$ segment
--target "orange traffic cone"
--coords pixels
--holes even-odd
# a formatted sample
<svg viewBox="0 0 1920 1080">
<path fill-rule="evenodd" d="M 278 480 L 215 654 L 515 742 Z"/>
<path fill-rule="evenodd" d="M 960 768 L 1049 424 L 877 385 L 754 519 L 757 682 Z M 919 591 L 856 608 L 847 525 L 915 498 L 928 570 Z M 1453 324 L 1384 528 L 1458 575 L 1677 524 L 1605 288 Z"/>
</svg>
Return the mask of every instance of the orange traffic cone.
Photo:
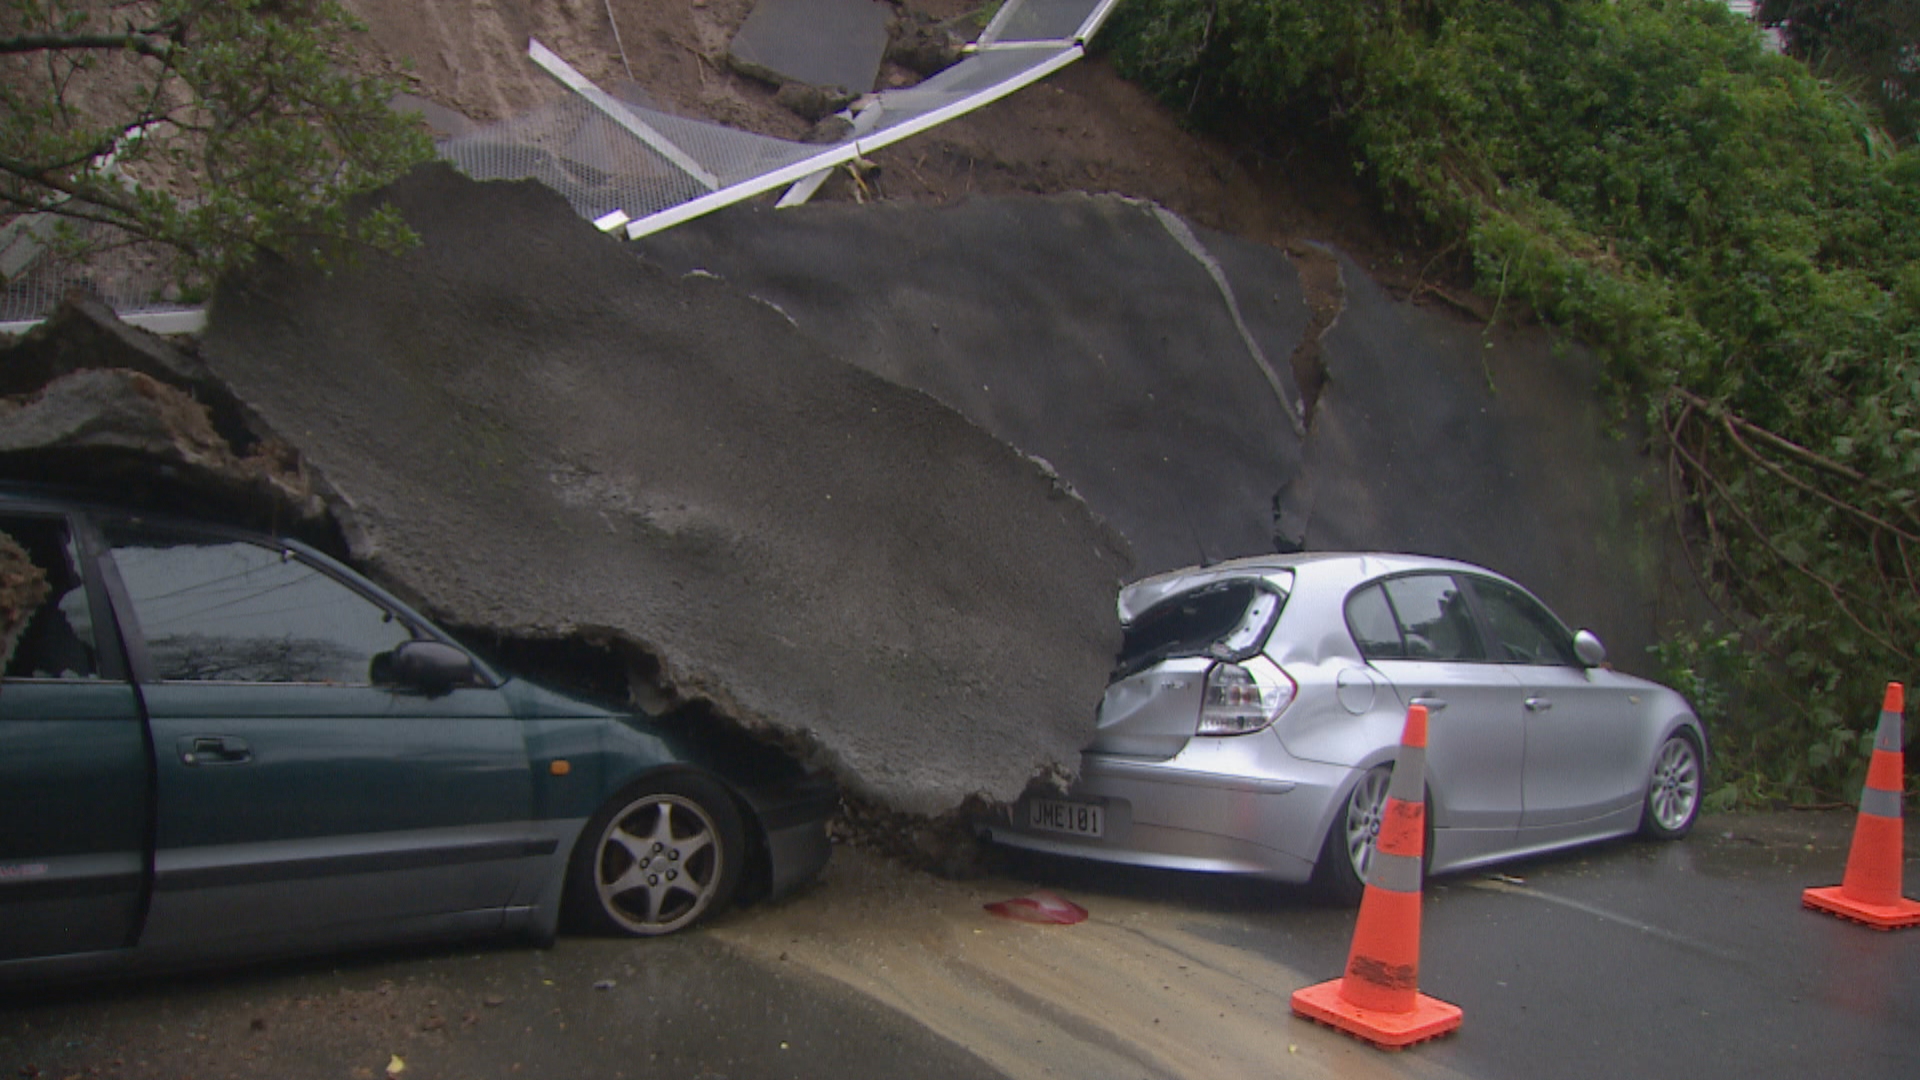
<svg viewBox="0 0 1920 1080">
<path fill-rule="evenodd" d="M 1903 773 L 1902 734 L 1904 691 L 1902 684 L 1889 682 L 1842 885 L 1804 890 L 1802 905 L 1884 931 L 1920 925 L 1920 903 L 1902 896 L 1903 825 L 1902 821 Z"/>
<path fill-rule="evenodd" d="M 1422 864 L 1424 840 L 1424 770 L 1427 741 L 1427 710 L 1416 704 L 1408 710 L 1398 759 L 1391 778 L 1384 812 L 1366 882 L 1345 976 L 1294 992 L 1292 1011 L 1385 1049 L 1396 1050 L 1455 1031 L 1462 1023 L 1462 1009 L 1417 992 Z"/>
</svg>

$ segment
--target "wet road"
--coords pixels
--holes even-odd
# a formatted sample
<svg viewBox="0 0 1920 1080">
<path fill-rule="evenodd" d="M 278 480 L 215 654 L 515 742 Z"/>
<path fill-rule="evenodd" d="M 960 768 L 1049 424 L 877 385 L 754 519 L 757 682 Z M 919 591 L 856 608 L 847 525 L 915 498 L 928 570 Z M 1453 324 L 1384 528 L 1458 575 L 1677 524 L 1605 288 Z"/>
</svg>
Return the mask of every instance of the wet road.
<svg viewBox="0 0 1920 1080">
<path fill-rule="evenodd" d="M 1459 1034 L 1400 1054 L 1383 1054 L 1287 1014 L 1291 990 L 1336 974 L 1344 963 L 1353 917 L 1270 885 L 1022 860 L 991 878 L 955 884 L 909 873 L 860 851 L 840 851 L 822 884 L 790 902 L 729 915 L 704 932 L 653 942 L 565 939 L 552 951 L 512 948 L 443 950 L 144 983 L 0 1002 L 0 1076 L 380 1078 L 397 1057 L 405 1080 L 445 1077 L 1459 1077 L 1489 1080 L 1600 1077 L 1838 1077 L 1873 1080 L 1920 1077 L 1920 932 L 1881 934 L 1799 909 L 1800 888 L 1839 880 L 1851 816 L 1777 815 L 1710 820 L 1683 845 L 1623 843 L 1429 884 L 1424 910 L 1422 988 L 1466 1010 Z M 979 905 L 1046 886 L 1087 906 L 1092 918 L 1076 927 L 1034 926 L 993 918 Z M 1920 883 L 1920 864 L 1907 861 L 1908 894 Z"/>
<path fill-rule="evenodd" d="M 864 996 L 828 981 L 747 959 L 706 933 L 645 942 L 564 938 L 551 950 L 511 947 L 423 951 L 60 991 L 49 996 L 0 998 L 0 1077 L 279 1078 L 286 1080 L 431 1080 L 435 1078 L 751 1078 L 901 1076 L 964 1079 L 999 1075 L 971 1054 Z"/>
</svg>

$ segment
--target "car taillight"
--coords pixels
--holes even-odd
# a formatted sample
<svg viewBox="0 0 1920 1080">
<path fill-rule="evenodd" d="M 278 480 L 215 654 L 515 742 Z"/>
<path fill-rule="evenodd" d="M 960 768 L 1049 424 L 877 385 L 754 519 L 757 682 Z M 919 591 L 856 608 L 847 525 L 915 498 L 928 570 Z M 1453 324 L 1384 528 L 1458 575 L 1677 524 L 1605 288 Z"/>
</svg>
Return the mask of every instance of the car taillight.
<svg viewBox="0 0 1920 1080">
<path fill-rule="evenodd" d="M 1290 677 L 1275 668 L 1275 677 L 1264 683 L 1244 666 L 1223 663 L 1215 666 L 1207 675 L 1197 735 L 1235 735 L 1251 733 L 1266 728 L 1292 701 L 1297 689 Z"/>
</svg>

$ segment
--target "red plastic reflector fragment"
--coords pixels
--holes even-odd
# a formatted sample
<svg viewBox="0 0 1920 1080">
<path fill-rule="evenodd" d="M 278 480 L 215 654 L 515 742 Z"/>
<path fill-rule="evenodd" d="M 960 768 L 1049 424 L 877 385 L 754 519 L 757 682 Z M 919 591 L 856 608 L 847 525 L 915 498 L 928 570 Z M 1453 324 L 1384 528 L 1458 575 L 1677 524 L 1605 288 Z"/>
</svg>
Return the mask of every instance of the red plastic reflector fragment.
<svg viewBox="0 0 1920 1080">
<path fill-rule="evenodd" d="M 1041 890 L 1027 896 L 984 904 L 984 908 L 991 913 L 1018 921 L 1047 924 L 1072 925 L 1087 920 L 1087 910 L 1051 891 Z"/>
</svg>

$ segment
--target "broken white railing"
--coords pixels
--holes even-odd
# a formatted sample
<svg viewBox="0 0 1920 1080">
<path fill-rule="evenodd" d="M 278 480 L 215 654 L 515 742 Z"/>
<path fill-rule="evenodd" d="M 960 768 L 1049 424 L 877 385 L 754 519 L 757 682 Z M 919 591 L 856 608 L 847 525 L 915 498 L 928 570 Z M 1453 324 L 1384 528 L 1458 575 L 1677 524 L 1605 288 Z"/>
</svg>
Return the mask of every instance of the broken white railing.
<svg viewBox="0 0 1920 1080">
<path fill-rule="evenodd" d="M 790 187 L 780 205 L 804 202 L 833 169 L 1003 98 L 1076 61 L 1119 0 L 1008 0 L 960 62 L 912 87 L 866 95 L 841 116 L 850 123 L 848 134 L 832 143 L 805 143 L 758 135 L 649 108 L 598 88 L 537 41 L 530 42 L 529 57 L 575 93 L 555 105 L 440 144 L 440 155 L 476 179 L 537 179 L 560 192 L 578 212 L 608 230 L 624 227 L 628 238 L 641 237 L 777 188 Z"/>
</svg>

